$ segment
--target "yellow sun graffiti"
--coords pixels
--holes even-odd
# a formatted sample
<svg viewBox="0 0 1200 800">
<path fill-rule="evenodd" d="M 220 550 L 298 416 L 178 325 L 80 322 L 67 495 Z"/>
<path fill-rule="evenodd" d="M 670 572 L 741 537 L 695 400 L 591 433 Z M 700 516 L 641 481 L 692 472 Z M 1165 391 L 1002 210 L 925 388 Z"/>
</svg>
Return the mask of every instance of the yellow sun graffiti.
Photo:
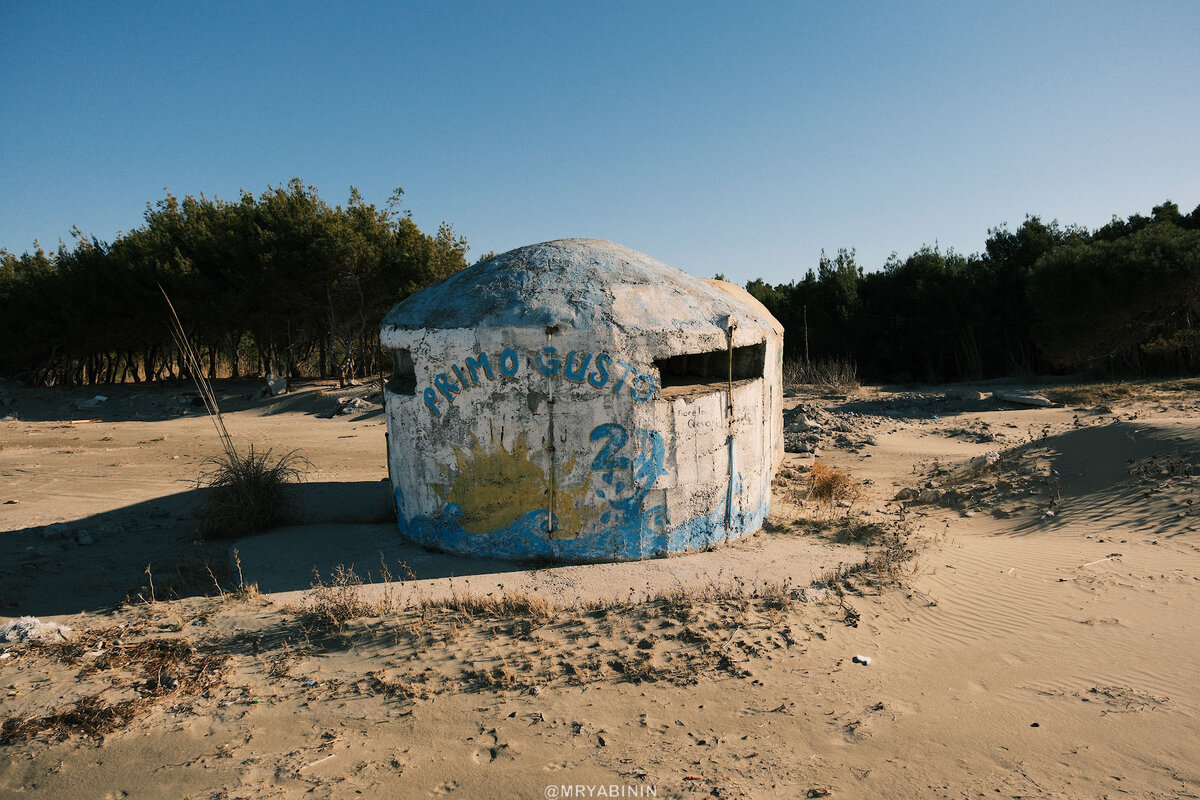
<svg viewBox="0 0 1200 800">
<path fill-rule="evenodd" d="M 487 448 L 473 435 L 470 450 L 453 447 L 456 465 L 442 465 L 447 484 L 432 484 L 433 488 L 444 503 L 455 503 L 461 510 L 460 526 L 468 533 L 478 535 L 506 528 L 531 511 L 548 509 L 550 505 L 550 483 L 547 476 L 548 460 L 545 453 L 532 450 L 528 444 L 527 435 L 523 433 L 513 441 L 511 451 L 493 440 Z M 554 531 L 547 534 L 552 538 L 575 538 L 594 520 L 596 513 L 583 503 L 589 487 L 582 485 L 571 487 L 556 486 L 554 502 L 557 521 Z M 571 476 L 576 461 L 573 456 L 569 462 L 556 469 L 557 476 Z"/>
</svg>

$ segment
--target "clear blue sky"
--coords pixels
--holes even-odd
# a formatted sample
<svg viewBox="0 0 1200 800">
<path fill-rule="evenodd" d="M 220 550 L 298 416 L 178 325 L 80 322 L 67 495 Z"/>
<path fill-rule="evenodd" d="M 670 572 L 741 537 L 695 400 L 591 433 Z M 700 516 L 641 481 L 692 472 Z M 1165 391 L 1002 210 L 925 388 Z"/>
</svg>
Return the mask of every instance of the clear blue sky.
<svg viewBox="0 0 1200 800">
<path fill-rule="evenodd" d="M 612 239 L 697 275 L 787 282 L 816 265 L 821 249 L 857 248 L 859 264 L 874 270 L 894 251 L 906 256 L 927 242 L 967 253 L 981 251 L 989 227 L 1020 224 L 1027 212 L 1092 228 L 1171 199 L 1189 212 L 1200 200 L 1200 2 L 863 3 L 553 2 L 540 3 L 62 2 L 0 0 L 0 246 L 17 253 L 68 238 L 72 224 L 105 241 L 142 224 L 145 204 L 170 192 L 236 199 L 241 187 L 256 193 L 298 175 L 332 203 L 345 203 L 351 184 L 378 206 L 400 185 L 416 222 L 430 233 L 445 219 L 470 241 L 470 257 L 569 235 Z"/>
</svg>

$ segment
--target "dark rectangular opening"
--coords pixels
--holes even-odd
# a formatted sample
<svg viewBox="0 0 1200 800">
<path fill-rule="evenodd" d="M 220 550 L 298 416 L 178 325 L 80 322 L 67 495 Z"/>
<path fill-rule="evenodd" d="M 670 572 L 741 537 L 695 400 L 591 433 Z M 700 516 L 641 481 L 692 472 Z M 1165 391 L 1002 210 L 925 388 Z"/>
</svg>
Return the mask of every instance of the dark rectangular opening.
<svg viewBox="0 0 1200 800">
<path fill-rule="evenodd" d="M 416 394 L 416 383 L 415 366 L 409 350 L 401 349 L 393 352 L 393 361 L 392 372 L 387 381 L 387 390 L 393 394 L 411 396 Z"/>
<path fill-rule="evenodd" d="M 696 353 L 687 353 L 656 360 L 655 365 L 658 369 L 662 388 L 701 386 L 728 382 L 731 377 L 734 382 L 738 381 L 762 378 L 764 374 L 766 346 L 762 343 L 732 348 L 732 376 L 730 372 L 731 352 L 727 349 Z"/>
</svg>

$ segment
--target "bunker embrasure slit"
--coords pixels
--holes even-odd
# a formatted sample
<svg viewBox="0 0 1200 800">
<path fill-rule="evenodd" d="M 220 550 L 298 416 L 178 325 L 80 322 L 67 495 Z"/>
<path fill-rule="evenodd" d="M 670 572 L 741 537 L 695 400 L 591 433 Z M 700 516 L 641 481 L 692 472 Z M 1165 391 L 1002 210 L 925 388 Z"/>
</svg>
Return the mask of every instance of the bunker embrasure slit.
<svg viewBox="0 0 1200 800">
<path fill-rule="evenodd" d="M 387 390 L 395 395 L 412 396 L 416 395 L 416 381 L 415 366 L 409 350 L 403 349 L 394 350 L 393 366 L 392 373 L 387 382 Z"/>
<path fill-rule="evenodd" d="M 659 372 L 661 386 L 666 396 L 684 393 L 697 388 L 714 388 L 716 384 L 725 385 L 731 378 L 734 382 L 763 378 L 765 365 L 766 342 L 756 344 L 712 351 L 682 354 L 655 360 L 654 364 Z"/>
</svg>

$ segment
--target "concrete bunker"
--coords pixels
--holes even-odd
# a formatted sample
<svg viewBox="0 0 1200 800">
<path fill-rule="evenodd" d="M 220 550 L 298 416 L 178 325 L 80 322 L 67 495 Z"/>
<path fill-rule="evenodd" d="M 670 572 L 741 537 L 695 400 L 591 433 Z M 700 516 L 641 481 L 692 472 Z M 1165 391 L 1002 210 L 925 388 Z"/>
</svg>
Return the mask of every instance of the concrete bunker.
<svg viewBox="0 0 1200 800">
<path fill-rule="evenodd" d="M 571 238 L 527 246 L 483 261 L 406 299 L 391 310 L 381 325 L 381 344 L 391 355 L 393 371 L 385 383 L 389 473 L 403 535 L 430 548 L 475 556 L 564 561 L 639 560 L 714 545 L 757 530 L 769 510 L 771 482 L 782 454 L 782 327 L 759 302 L 741 288 L 722 281 L 699 279 L 613 242 Z"/>
</svg>

